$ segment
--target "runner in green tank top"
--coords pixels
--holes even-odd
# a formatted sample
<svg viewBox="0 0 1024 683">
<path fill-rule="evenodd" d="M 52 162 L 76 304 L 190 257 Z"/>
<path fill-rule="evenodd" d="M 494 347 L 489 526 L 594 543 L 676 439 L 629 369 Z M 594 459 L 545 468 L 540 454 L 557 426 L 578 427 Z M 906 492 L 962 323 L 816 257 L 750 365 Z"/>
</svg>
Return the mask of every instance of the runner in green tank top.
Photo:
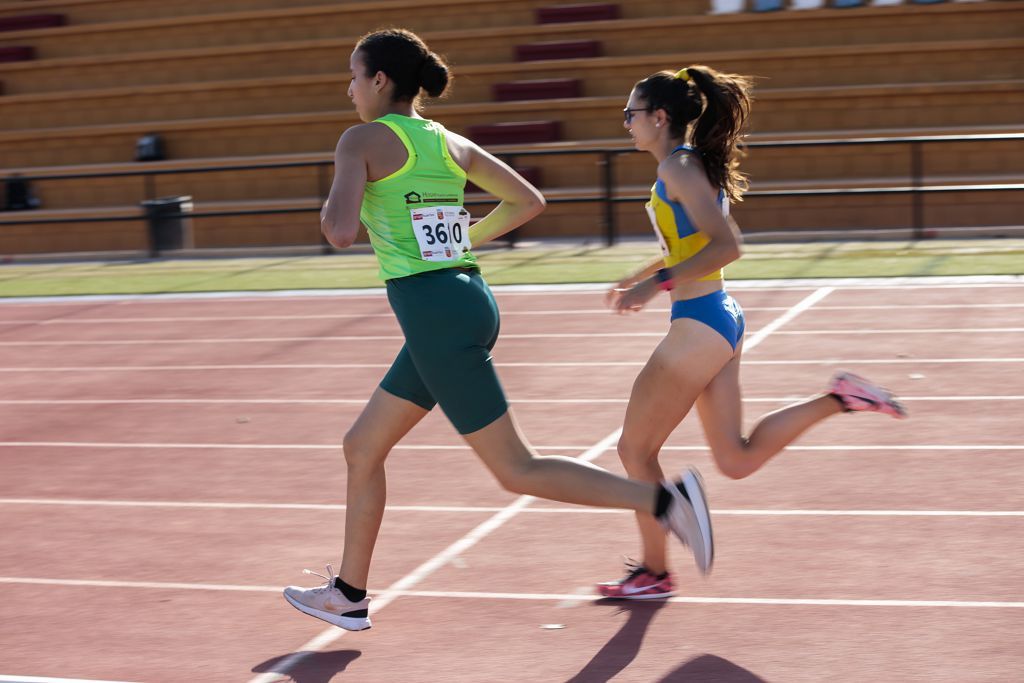
<svg viewBox="0 0 1024 683">
<path fill-rule="evenodd" d="M 476 268 L 476 259 L 469 250 L 469 214 L 462 207 L 466 173 L 452 158 L 446 143 L 446 131 L 440 124 L 420 118 L 391 113 L 374 120 L 389 129 L 403 144 L 408 158 L 401 168 L 383 179 L 366 183 L 359 219 L 367 227 L 370 240 L 380 264 L 380 278 L 386 280 L 456 266 Z M 445 221 L 445 211 L 454 216 Z"/>
<path fill-rule="evenodd" d="M 524 439 L 512 417 L 490 355 L 498 335 L 498 310 L 470 249 L 504 234 L 538 214 L 545 205 L 540 193 L 506 165 L 465 138 L 419 116 L 417 106 L 421 90 L 434 98 L 445 92 L 450 75 L 444 63 L 411 32 L 393 29 L 365 35 L 352 53 L 349 94 L 362 121 L 368 122 L 345 130 L 336 147 L 334 182 L 321 214 L 322 232 L 335 247 L 348 247 L 355 241 L 360 223 L 366 224 L 391 304 L 404 334 L 406 344 L 342 443 L 348 474 L 343 562 L 337 577 L 328 565 L 327 584 L 315 589 L 285 588 L 285 598 L 300 611 L 351 631 L 370 628 L 369 599 L 366 595 L 369 566 L 385 505 L 385 460 L 392 448 L 437 404 L 506 490 L 568 503 L 626 509 L 651 516 L 692 548 L 699 569 L 709 571 L 713 556 L 710 522 L 700 478 L 687 470 L 679 480 L 650 483 L 626 479 L 579 460 L 558 456 L 539 457 Z M 466 179 L 500 199 L 499 205 L 470 228 L 462 194 Z M 439 475 L 436 486 L 443 490 L 446 481 Z"/>
</svg>

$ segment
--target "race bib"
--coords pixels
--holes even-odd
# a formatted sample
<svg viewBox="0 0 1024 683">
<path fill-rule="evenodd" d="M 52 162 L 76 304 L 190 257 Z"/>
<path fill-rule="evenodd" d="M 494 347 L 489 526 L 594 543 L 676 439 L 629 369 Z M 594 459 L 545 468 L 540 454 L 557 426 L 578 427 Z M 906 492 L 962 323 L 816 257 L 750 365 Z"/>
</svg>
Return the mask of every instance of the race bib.
<svg viewBox="0 0 1024 683">
<path fill-rule="evenodd" d="M 470 248 L 469 230 L 470 214 L 461 206 L 436 206 L 432 207 L 414 209 L 410 210 L 412 227 L 420 250 L 421 258 L 426 261 L 444 261 L 457 259 Z"/>
<path fill-rule="evenodd" d="M 657 220 L 656 211 L 651 203 L 647 203 L 645 206 L 653 228 L 658 240 L 664 257 L 668 257 L 670 255 L 670 251 L 663 234 L 660 229 Z"/>
</svg>

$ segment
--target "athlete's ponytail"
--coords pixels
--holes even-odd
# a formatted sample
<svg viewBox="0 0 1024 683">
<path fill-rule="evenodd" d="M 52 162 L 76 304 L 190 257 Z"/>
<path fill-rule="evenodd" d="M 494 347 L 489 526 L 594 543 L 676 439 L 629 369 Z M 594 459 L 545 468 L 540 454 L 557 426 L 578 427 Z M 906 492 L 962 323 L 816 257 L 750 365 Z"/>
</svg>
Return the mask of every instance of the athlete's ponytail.
<svg viewBox="0 0 1024 683">
<path fill-rule="evenodd" d="M 688 125 L 696 119 L 691 138 L 692 145 L 699 154 L 711 184 L 722 189 L 731 201 L 739 201 L 748 184 L 746 176 L 738 170 L 740 152 L 738 145 L 751 108 L 750 80 L 742 76 L 721 73 L 706 66 L 696 65 L 674 72 L 665 71 L 657 73 L 637 83 L 635 87 L 637 93 L 647 104 L 647 110 L 665 109 L 668 118 L 671 136 L 685 139 Z"/>
<path fill-rule="evenodd" d="M 391 101 L 414 101 L 423 89 L 429 97 L 440 97 L 446 92 L 450 79 L 449 69 L 442 58 L 429 50 L 423 41 L 416 34 L 404 29 L 387 29 L 362 36 L 355 49 L 361 53 L 368 78 L 379 72 L 384 72 L 395 85 Z"/>
</svg>

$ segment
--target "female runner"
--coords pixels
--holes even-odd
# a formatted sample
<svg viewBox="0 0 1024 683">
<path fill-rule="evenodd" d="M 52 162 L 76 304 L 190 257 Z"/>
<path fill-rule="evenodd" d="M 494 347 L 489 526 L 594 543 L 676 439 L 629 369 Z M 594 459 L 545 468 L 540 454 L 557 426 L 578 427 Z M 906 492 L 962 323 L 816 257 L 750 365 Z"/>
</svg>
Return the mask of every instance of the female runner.
<svg viewBox="0 0 1024 683">
<path fill-rule="evenodd" d="M 405 30 L 385 30 L 362 37 L 351 56 L 349 94 L 363 123 L 344 131 L 336 147 L 334 181 L 321 215 L 322 231 L 337 248 L 352 245 L 361 223 L 367 227 L 390 303 L 405 337 L 405 345 L 343 441 L 348 476 L 343 560 L 337 577 L 329 565 L 325 584 L 317 588 L 286 587 L 284 597 L 300 611 L 351 631 L 371 627 L 366 590 L 371 558 L 385 506 L 385 459 L 399 440 L 437 404 L 503 487 L 514 492 L 570 503 L 628 509 L 649 514 L 692 548 L 699 569 L 709 571 L 713 555 L 710 523 L 699 475 L 689 469 L 675 482 L 639 482 L 616 476 L 571 457 L 539 457 L 525 440 L 511 414 L 489 353 L 498 338 L 498 309 L 470 248 L 498 237 L 540 213 L 546 203 L 538 191 L 507 166 L 465 138 L 416 113 L 421 90 L 433 98 L 445 93 L 449 79 L 448 67 L 417 36 Z M 470 229 L 462 195 L 467 178 L 502 201 Z"/>
<path fill-rule="evenodd" d="M 612 287 L 605 300 L 618 313 L 638 311 L 661 290 L 669 292 L 672 300 L 670 329 L 634 382 L 617 451 L 630 478 L 652 482 L 664 479 L 657 455 L 665 441 L 695 404 L 717 467 L 728 477 L 738 479 L 750 475 L 812 425 L 842 411 L 875 411 L 902 418 L 906 412 L 888 391 L 850 373 L 838 373 L 831 381 L 828 392 L 764 416 L 749 435 L 743 435 L 739 375 L 745 323 L 741 307 L 725 290 L 722 268 L 740 257 L 741 235 L 729 213 L 729 202 L 739 200 L 747 182 L 738 169 L 737 145 L 751 106 L 749 81 L 741 76 L 723 74 L 704 66 L 690 66 L 675 73 L 664 70 L 638 82 L 631 91 L 624 113 L 624 124 L 638 149 L 650 153 L 658 162 L 657 177 L 647 209 L 664 255 Z M 644 552 L 640 562 L 627 562 L 626 577 L 596 586 L 604 597 L 632 599 L 662 598 L 673 594 L 673 580 L 668 571 L 664 530 L 648 512 L 636 513 Z"/>
</svg>

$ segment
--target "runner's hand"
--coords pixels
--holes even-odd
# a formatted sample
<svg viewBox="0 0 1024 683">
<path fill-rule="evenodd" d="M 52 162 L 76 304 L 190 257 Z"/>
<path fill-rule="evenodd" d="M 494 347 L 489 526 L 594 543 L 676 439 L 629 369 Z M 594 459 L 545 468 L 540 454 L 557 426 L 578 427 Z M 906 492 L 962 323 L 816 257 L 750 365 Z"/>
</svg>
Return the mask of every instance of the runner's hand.
<svg viewBox="0 0 1024 683">
<path fill-rule="evenodd" d="M 653 278 L 645 278 L 631 288 L 622 292 L 614 303 L 615 310 L 619 313 L 635 312 L 640 311 L 647 302 L 656 294 L 658 290 Z"/>
<path fill-rule="evenodd" d="M 624 281 L 620 281 L 607 290 L 604 299 L 606 306 L 613 310 L 617 310 L 618 306 L 617 305 L 623 294 L 628 290 L 628 286 Z"/>
</svg>

